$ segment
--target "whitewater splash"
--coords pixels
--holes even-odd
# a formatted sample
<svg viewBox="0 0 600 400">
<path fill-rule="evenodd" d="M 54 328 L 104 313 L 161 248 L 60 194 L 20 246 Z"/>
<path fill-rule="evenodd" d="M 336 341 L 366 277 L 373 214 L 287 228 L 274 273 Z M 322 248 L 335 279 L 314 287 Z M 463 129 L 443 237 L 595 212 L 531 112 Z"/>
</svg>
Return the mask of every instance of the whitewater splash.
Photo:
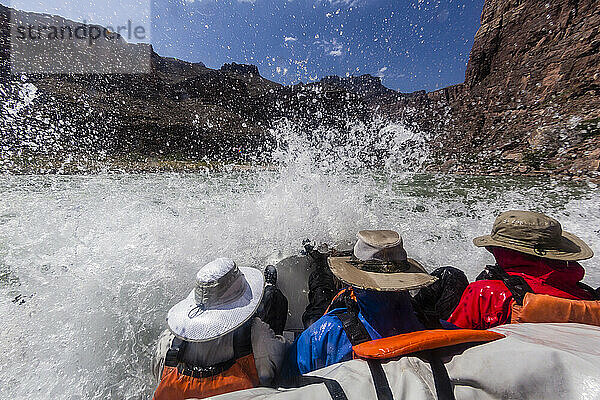
<svg viewBox="0 0 600 400">
<path fill-rule="evenodd" d="M 165 326 L 166 310 L 190 291 L 197 268 L 218 256 L 233 257 L 241 266 L 263 267 L 269 262 L 299 252 L 303 238 L 345 247 L 354 241 L 356 231 L 367 228 L 394 228 L 403 234 L 408 253 L 430 269 L 449 264 L 466 270 L 471 279 L 492 258 L 470 242 L 473 237 L 488 232 L 495 216 L 504 209 L 523 208 L 550 213 L 599 252 L 600 246 L 600 221 L 599 190 L 593 185 L 576 186 L 537 179 L 435 176 L 407 173 L 427 157 L 423 136 L 400 125 L 375 124 L 367 129 L 356 125 L 334 132 L 316 128 L 307 133 L 284 121 L 273 133 L 278 137 L 273 168 L 240 170 L 234 167 L 194 174 L 139 174 L 0 176 L 0 313 L 5 317 L 0 331 L 0 351 L 4 355 L 0 367 L 0 398 L 90 398 L 94 399 L 149 398 L 154 389 L 149 367 L 155 339 Z M 588 271 L 587 284 L 600 285 L 600 264 L 595 258 L 584 263 Z"/>
</svg>

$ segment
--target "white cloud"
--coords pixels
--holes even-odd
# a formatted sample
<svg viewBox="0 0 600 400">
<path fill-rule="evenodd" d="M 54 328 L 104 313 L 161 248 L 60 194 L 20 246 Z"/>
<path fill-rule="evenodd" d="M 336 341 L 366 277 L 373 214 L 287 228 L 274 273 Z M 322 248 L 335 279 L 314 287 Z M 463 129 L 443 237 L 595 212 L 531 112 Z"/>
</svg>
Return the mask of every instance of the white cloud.
<svg viewBox="0 0 600 400">
<path fill-rule="evenodd" d="M 385 76 L 385 72 L 386 72 L 388 68 L 387 66 L 379 69 L 375 75 L 376 77 L 383 78 Z"/>
<path fill-rule="evenodd" d="M 343 44 L 339 42 L 334 38 L 328 42 L 328 40 L 316 41 L 314 43 L 319 45 L 327 55 L 336 57 L 340 57 L 344 54 L 343 49 Z"/>
<path fill-rule="evenodd" d="M 196 2 L 201 3 L 208 0 L 181 0 L 183 4 L 192 4 Z M 256 2 L 256 0 L 237 0 L 238 3 L 245 3 L 254 5 Z"/>
<path fill-rule="evenodd" d="M 296 37 L 290 36 L 284 36 L 284 42 L 294 42 L 298 40 Z"/>
<path fill-rule="evenodd" d="M 355 7 L 359 5 L 362 1 L 360 0 L 322 0 L 322 2 L 331 4 L 332 6 L 336 6 L 336 7 L 340 6 L 347 7 Z"/>
</svg>

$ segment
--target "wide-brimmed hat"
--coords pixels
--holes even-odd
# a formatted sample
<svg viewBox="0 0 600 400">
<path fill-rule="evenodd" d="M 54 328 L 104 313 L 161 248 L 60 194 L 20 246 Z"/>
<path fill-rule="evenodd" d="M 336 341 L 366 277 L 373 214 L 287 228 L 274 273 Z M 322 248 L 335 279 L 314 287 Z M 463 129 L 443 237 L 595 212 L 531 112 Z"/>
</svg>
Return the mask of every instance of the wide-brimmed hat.
<svg viewBox="0 0 600 400">
<path fill-rule="evenodd" d="M 187 341 L 196 342 L 208 341 L 222 336 L 231 332 L 245 323 L 256 311 L 260 303 L 264 287 L 263 274 L 258 269 L 250 268 L 238 268 L 233 260 L 226 258 L 219 258 L 207 264 L 199 270 L 196 276 L 196 286 L 185 299 L 178 303 L 169 310 L 167 318 L 168 327 L 176 336 Z"/>
<path fill-rule="evenodd" d="M 491 234 L 477 237 L 472 241 L 477 247 L 501 247 L 544 258 L 568 261 L 574 261 L 587 259 L 593 257 L 593 251 L 585 242 L 573 234 L 562 230 L 561 224 L 555 219 L 541 213 L 518 210 L 512 210 L 501 213 L 496 219 L 493 225 Z"/>
<path fill-rule="evenodd" d="M 397 232 L 389 230 L 362 230 L 357 235 L 357 241 L 354 247 L 353 256 L 341 257 L 330 257 L 328 260 L 332 273 L 342 281 L 354 287 L 382 291 L 397 291 L 417 289 L 429 285 L 438 279 L 428 274 L 424 268 L 416 261 L 407 257 L 407 253 L 403 247 L 403 240 Z"/>
</svg>

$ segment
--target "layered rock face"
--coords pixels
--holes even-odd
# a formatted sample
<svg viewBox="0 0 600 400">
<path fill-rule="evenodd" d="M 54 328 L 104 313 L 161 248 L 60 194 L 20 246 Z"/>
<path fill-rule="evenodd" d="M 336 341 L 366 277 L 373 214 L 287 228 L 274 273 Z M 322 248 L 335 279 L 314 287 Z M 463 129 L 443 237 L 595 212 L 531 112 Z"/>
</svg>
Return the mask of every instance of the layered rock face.
<svg viewBox="0 0 600 400">
<path fill-rule="evenodd" d="M 479 170 L 483 172 L 551 172 L 578 175 L 593 175 L 598 171 L 600 154 L 600 3 L 596 0 L 568 0 L 543 2 L 535 0 L 487 0 L 484 5 L 480 27 L 475 38 L 468 65 L 464 84 L 427 94 L 430 107 L 449 110 L 452 122 L 444 125 L 438 140 L 438 162 L 445 162 L 444 169 L 457 170 Z"/>
<path fill-rule="evenodd" d="M 420 130 L 431 133 L 431 158 L 427 169 L 434 171 L 474 173 L 554 174 L 600 177 L 600 2 L 596 0 L 556 0 L 545 2 L 534 0 L 486 0 L 482 11 L 481 24 L 474 41 L 463 83 L 429 93 L 419 92 L 404 94 L 379 88 L 375 78 L 327 78 L 322 81 L 362 94 L 363 99 L 388 118 L 401 121 Z"/>
<path fill-rule="evenodd" d="M 277 122 L 285 118 L 293 120 L 297 128 L 309 131 L 316 126 L 343 127 L 348 118 L 370 118 L 368 109 L 358 96 L 330 85 L 320 90 L 310 86 L 283 86 L 261 77 L 257 66 L 232 63 L 223 65 L 219 70 L 207 68 L 203 63 L 191 63 L 150 53 L 150 72 L 142 74 L 10 74 L 10 43 L 11 13 L 20 13 L 0 5 L 0 170 L 18 171 L 29 160 L 38 160 L 91 159 L 107 157 L 140 159 L 153 158 L 183 160 L 267 161 L 274 139 L 270 132 Z M 42 165 L 41 170 L 54 171 Z"/>
<path fill-rule="evenodd" d="M 38 98 L 25 109 L 15 108 L 0 120 L 0 149 L 17 148 L 14 154 L 22 159 L 28 151 L 56 153 L 57 148 L 67 154 L 81 149 L 88 154 L 90 148 L 109 153 L 171 156 L 180 159 L 251 157 L 270 147 L 272 138 L 270 131 L 276 121 L 289 118 L 297 129 L 312 133 L 316 126 L 343 130 L 349 121 L 358 121 L 368 126 L 376 112 L 388 120 L 399 121 L 429 134 L 431 157 L 426 167 L 432 171 L 473 173 L 554 174 L 598 177 L 600 162 L 600 2 L 596 0 L 486 0 L 466 72 L 464 83 L 432 92 L 399 93 L 384 87 L 379 78 L 366 75 L 348 78 L 328 77 L 317 83 L 283 86 L 262 78 L 256 66 L 231 63 L 216 71 L 198 63 L 189 63 L 152 54 L 151 73 L 140 75 L 48 75 L 10 76 L 7 72 L 9 49 L 9 9 L 0 5 L 0 96 L 5 102 L 23 95 L 23 85 L 34 84 Z M 40 145 L 47 137 L 59 144 L 55 147 Z M 21 143 L 34 143 L 29 148 Z"/>
</svg>

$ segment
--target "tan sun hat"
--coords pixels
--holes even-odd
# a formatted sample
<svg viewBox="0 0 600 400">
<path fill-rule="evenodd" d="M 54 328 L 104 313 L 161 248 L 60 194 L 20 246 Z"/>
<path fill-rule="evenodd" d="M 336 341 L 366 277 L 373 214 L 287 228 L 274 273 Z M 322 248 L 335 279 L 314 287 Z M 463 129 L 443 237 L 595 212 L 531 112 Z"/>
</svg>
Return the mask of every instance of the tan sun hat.
<svg viewBox="0 0 600 400">
<path fill-rule="evenodd" d="M 560 223 L 555 219 L 541 213 L 518 210 L 512 210 L 501 213 L 494 222 L 491 234 L 474 238 L 473 243 L 479 247 L 489 247 L 493 246 L 507 248 L 539 257 L 558 260 L 571 261 L 590 259 L 594 254 L 590 247 L 582 240 L 569 232 L 563 231 Z"/>
<path fill-rule="evenodd" d="M 404 248 L 402 239 L 397 232 L 389 230 L 363 230 L 358 233 L 352 256 L 340 257 L 329 257 L 328 262 L 334 275 L 347 284 L 358 288 L 382 291 L 399 291 L 417 289 L 429 285 L 438 279 L 428 274 L 424 268 L 415 260 L 408 258 Z"/>
</svg>

